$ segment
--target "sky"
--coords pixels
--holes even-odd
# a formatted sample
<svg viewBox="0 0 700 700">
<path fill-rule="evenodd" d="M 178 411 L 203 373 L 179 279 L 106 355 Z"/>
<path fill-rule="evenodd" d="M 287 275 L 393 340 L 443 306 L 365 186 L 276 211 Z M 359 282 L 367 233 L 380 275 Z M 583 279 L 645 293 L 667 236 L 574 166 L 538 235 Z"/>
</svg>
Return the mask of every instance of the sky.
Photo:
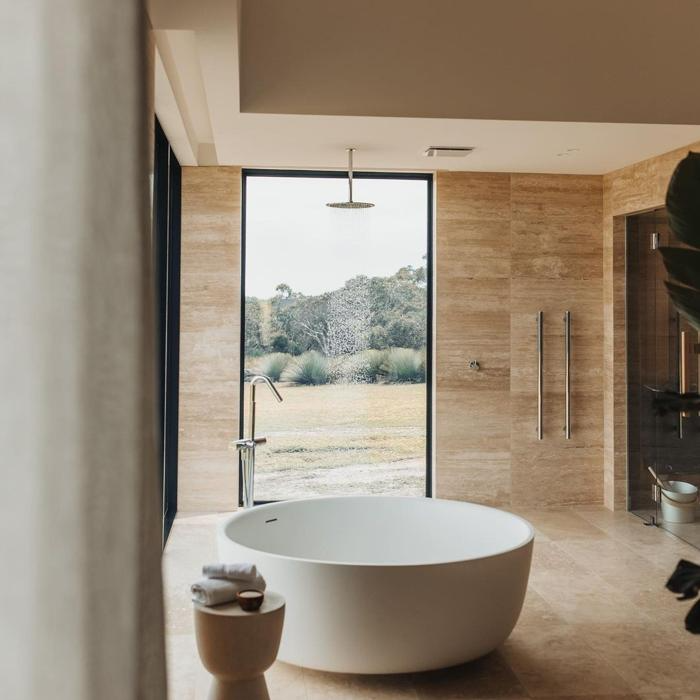
<svg viewBox="0 0 700 700">
<path fill-rule="evenodd" d="M 277 284 L 286 283 L 294 290 L 309 295 L 338 289 L 347 280 L 359 274 L 370 276 L 389 276 L 405 265 L 421 266 L 427 249 L 427 186 L 425 180 L 377 180 L 355 179 L 353 183 L 353 200 L 374 202 L 375 208 L 360 210 L 342 210 L 326 207 L 327 202 L 346 201 L 348 197 L 348 180 L 331 178 L 247 177 L 246 224 L 246 266 L 245 295 L 263 298 L 273 297 Z"/>
</svg>

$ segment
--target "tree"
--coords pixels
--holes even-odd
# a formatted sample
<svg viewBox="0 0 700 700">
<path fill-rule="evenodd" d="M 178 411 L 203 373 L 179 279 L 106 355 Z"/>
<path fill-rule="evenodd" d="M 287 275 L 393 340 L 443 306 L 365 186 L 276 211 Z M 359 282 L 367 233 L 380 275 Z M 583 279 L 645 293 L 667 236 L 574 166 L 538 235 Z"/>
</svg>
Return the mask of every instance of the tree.
<svg viewBox="0 0 700 700">
<path fill-rule="evenodd" d="M 253 297 L 246 297 L 245 302 L 245 355 L 250 356 L 259 355 L 265 352 L 262 335 L 262 311 L 261 306 L 257 298 Z"/>
<path fill-rule="evenodd" d="M 370 346 L 377 349 L 383 349 L 389 346 L 419 348 L 426 343 L 426 271 L 424 267 L 416 268 L 407 265 L 392 276 L 384 278 L 376 277 L 371 280 L 371 322 Z"/>
<path fill-rule="evenodd" d="M 283 353 L 289 353 L 289 343 L 288 338 L 284 335 L 275 335 L 272 340 L 271 347 L 274 352 Z"/>
<path fill-rule="evenodd" d="M 313 296 L 308 296 L 292 291 L 288 285 L 282 284 L 276 288 L 277 293 L 271 302 L 272 324 L 273 332 L 278 336 L 286 336 L 288 351 L 293 354 L 298 354 L 310 350 L 316 350 L 328 354 L 328 294 Z"/>
<path fill-rule="evenodd" d="M 292 295 L 292 290 L 290 286 L 285 283 L 281 283 L 276 286 L 275 290 L 280 297 L 284 299 L 289 299 Z"/>
<path fill-rule="evenodd" d="M 310 350 L 316 350 L 327 356 L 356 352 L 365 348 L 384 349 L 391 347 L 422 348 L 426 341 L 426 267 L 405 266 L 389 277 L 368 277 L 361 274 L 349 280 L 339 289 L 319 295 L 305 295 L 295 291 L 283 282 L 276 287 L 276 294 L 270 301 L 271 349 L 278 352 L 287 352 L 297 355 Z"/>
<path fill-rule="evenodd" d="M 425 321 L 421 322 L 412 318 L 395 318 L 389 324 L 386 335 L 388 346 L 403 348 L 413 348 L 417 349 L 421 347 L 425 344 L 426 337 L 425 330 Z"/>
</svg>

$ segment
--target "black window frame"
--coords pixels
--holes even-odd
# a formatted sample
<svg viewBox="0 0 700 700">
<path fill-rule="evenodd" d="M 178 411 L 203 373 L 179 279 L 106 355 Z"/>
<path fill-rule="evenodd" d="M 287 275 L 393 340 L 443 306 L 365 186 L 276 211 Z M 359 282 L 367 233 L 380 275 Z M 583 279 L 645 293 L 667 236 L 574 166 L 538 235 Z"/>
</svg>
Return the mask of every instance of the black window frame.
<svg viewBox="0 0 700 700">
<path fill-rule="evenodd" d="M 177 512 L 178 456 L 180 300 L 181 232 L 181 167 L 157 118 L 155 122 L 152 214 L 153 257 L 155 292 L 157 410 L 158 468 L 162 499 L 162 544 L 164 548 Z"/>
<path fill-rule="evenodd" d="M 426 451 L 425 496 L 429 498 L 433 497 L 433 316 L 433 296 L 434 262 L 433 257 L 434 173 L 353 171 L 353 179 L 385 179 L 424 181 L 426 185 L 427 202 L 426 243 L 426 278 L 427 289 L 426 338 Z M 334 179 L 347 179 L 348 171 L 337 171 L 280 169 L 242 168 L 241 192 L 240 289 L 240 329 L 239 408 L 239 436 L 243 436 L 245 427 L 244 399 L 245 391 L 244 373 L 245 369 L 245 308 L 247 181 L 249 177 L 329 178 Z M 238 465 L 238 506 L 243 507 L 242 475 L 242 462 L 239 454 Z M 276 501 L 254 500 L 254 505 L 261 505 Z"/>
</svg>

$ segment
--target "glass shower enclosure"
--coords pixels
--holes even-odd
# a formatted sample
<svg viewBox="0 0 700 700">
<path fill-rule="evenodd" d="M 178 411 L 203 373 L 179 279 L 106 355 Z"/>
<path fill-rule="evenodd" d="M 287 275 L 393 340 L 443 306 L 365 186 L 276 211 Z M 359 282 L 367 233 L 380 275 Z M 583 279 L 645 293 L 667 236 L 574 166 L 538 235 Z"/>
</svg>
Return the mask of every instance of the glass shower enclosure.
<svg viewBox="0 0 700 700">
<path fill-rule="evenodd" d="M 628 217 L 626 233 L 627 297 L 628 435 L 628 509 L 651 523 L 664 528 L 700 548 L 700 517 L 694 522 L 685 524 L 671 523 L 664 515 L 660 502 L 659 490 L 654 488 L 654 480 L 648 468 L 652 467 L 662 478 L 700 485 L 700 416 L 697 412 L 657 411 L 653 400 L 658 391 L 698 392 L 700 338 L 697 331 L 671 305 L 664 283 L 667 278 L 659 246 L 682 247 L 669 228 L 665 209 L 660 209 Z"/>
</svg>

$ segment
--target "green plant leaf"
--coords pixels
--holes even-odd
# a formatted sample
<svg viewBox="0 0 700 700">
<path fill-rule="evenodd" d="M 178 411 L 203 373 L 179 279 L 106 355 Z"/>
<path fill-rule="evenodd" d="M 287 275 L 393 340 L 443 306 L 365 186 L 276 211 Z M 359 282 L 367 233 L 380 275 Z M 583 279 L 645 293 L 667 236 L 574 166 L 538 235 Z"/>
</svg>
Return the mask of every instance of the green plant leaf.
<svg viewBox="0 0 700 700">
<path fill-rule="evenodd" d="M 661 247 L 659 250 L 663 258 L 664 264 L 671 280 L 698 290 L 700 290 L 700 251 L 686 248 Z"/>
<path fill-rule="evenodd" d="M 700 394 L 695 392 L 683 394 L 679 392 L 667 390 L 661 390 L 655 387 L 647 386 L 643 387 L 652 393 L 652 405 L 656 414 L 661 416 L 673 413 L 689 411 L 698 411 L 700 408 Z"/>
<path fill-rule="evenodd" d="M 666 206 L 668 214 L 670 228 L 679 239 L 692 247 L 700 249 L 700 153 L 689 152 L 687 156 L 678 164 L 671 178 L 666 196 Z"/>
<path fill-rule="evenodd" d="M 700 291 L 688 287 L 684 287 L 667 281 L 665 284 L 670 297 L 675 307 L 696 329 L 700 330 Z"/>
</svg>

